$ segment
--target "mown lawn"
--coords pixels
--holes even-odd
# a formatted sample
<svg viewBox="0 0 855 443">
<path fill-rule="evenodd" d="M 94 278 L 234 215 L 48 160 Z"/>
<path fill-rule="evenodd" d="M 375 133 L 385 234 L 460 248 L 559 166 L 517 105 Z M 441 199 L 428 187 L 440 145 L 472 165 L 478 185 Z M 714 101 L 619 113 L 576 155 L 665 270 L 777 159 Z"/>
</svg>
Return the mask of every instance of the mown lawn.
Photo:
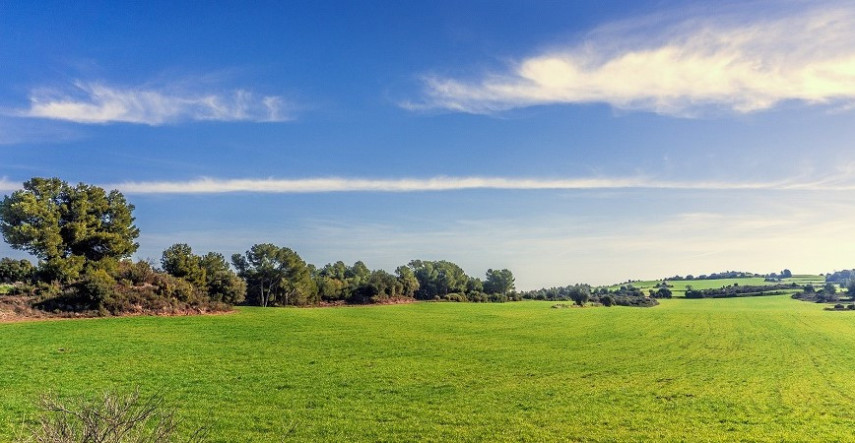
<svg viewBox="0 0 855 443">
<path fill-rule="evenodd" d="M 140 388 L 143 394 L 161 393 L 179 412 L 187 428 L 207 424 L 213 441 L 550 441 L 685 440 L 833 441 L 853 439 L 855 397 L 855 312 L 827 312 L 821 306 L 780 296 L 730 299 L 666 300 L 656 308 L 551 309 L 550 301 L 495 304 L 422 303 L 408 305 L 311 309 L 243 308 L 236 314 L 204 317 L 126 318 L 0 324 L 0 442 L 13 438 L 26 420 L 32 420 L 39 395 L 49 390 L 67 396 Z"/>
</svg>

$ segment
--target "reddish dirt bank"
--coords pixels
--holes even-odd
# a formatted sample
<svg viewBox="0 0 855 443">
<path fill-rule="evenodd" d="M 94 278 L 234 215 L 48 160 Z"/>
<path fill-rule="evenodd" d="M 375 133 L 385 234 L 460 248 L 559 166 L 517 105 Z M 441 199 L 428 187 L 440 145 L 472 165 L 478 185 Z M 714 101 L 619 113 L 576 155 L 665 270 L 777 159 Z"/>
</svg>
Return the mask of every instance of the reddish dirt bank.
<svg viewBox="0 0 855 443">
<path fill-rule="evenodd" d="M 24 296 L 0 296 L 0 323 L 7 323 L 29 321 L 52 320 L 82 318 L 94 318 L 101 317 L 97 311 L 81 312 L 48 312 L 31 307 L 36 297 Z M 235 311 L 218 311 L 198 309 L 167 309 L 155 311 L 138 309 L 125 313 L 120 316 L 139 316 L 143 315 L 162 316 L 211 315 L 231 313 Z"/>
</svg>

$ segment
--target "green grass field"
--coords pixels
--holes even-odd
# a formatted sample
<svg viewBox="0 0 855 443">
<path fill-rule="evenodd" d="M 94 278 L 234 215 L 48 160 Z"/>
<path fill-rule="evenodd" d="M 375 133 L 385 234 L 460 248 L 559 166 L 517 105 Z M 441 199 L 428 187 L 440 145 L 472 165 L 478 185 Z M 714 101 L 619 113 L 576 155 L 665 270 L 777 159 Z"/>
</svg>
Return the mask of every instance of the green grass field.
<svg viewBox="0 0 855 443">
<path fill-rule="evenodd" d="M 15 438 L 25 420 L 33 420 L 39 395 L 49 390 L 67 396 L 99 393 L 109 389 L 127 392 L 138 386 L 144 395 L 161 393 L 183 418 L 186 429 L 207 424 L 212 441 L 560 441 L 681 440 L 832 441 L 853 439 L 852 423 L 855 417 L 855 313 L 822 311 L 822 306 L 779 296 L 734 299 L 666 300 L 656 308 L 551 309 L 551 301 L 492 304 L 425 303 L 352 308 L 241 308 L 238 313 L 218 316 L 158 318 L 144 317 L 0 324 L 0 442 Z"/>
</svg>

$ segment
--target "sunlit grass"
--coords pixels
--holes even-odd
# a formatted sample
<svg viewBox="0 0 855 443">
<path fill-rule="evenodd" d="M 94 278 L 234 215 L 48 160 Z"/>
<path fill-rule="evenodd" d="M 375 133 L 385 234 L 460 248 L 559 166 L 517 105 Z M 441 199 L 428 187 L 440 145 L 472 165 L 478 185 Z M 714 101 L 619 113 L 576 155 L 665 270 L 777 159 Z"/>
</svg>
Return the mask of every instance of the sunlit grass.
<svg viewBox="0 0 855 443">
<path fill-rule="evenodd" d="M 137 385 L 143 394 L 161 393 L 186 421 L 186 427 L 209 425 L 213 441 L 379 441 L 738 440 L 792 441 L 849 439 L 855 395 L 855 313 L 823 311 L 821 306 L 780 296 L 735 299 L 665 300 L 658 308 L 608 308 L 552 309 L 550 301 L 491 304 L 424 303 L 390 306 L 309 309 L 243 308 L 236 314 L 202 317 L 152 318 L 148 317 L 0 324 L 0 441 L 11 439 L 26 417 L 32 417 L 39 394 L 51 390 L 67 397 L 111 390 L 130 391 Z"/>
</svg>

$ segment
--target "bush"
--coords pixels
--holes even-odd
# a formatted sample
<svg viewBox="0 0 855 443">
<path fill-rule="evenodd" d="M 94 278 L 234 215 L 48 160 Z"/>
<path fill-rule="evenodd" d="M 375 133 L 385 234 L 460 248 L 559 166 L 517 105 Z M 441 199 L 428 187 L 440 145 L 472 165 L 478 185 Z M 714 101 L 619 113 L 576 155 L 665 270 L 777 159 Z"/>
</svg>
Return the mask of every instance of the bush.
<svg viewBox="0 0 855 443">
<path fill-rule="evenodd" d="M 79 299 L 83 304 L 91 309 L 103 310 L 108 305 L 112 302 L 116 294 L 116 281 L 104 269 L 97 269 L 93 271 L 87 272 L 79 282 L 75 284 Z"/>
<path fill-rule="evenodd" d="M 121 280 L 128 280 L 134 285 L 141 285 L 153 282 L 156 274 L 150 263 L 143 261 L 139 261 L 135 263 L 128 261 L 123 261 L 119 263 L 117 274 L 117 278 Z"/>
<path fill-rule="evenodd" d="M 664 298 L 671 299 L 672 297 L 672 291 L 666 287 L 662 287 L 655 291 L 652 295 L 652 297 L 657 298 Z"/>
<path fill-rule="evenodd" d="M 465 295 L 458 293 L 449 293 L 444 296 L 444 299 L 449 301 L 458 302 L 464 302 L 468 301 Z"/>
<path fill-rule="evenodd" d="M 79 398 L 65 403 L 52 396 L 43 397 L 40 405 L 42 410 L 38 425 L 31 429 L 32 436 L 21 442 L 56 443 L 163 443 L 179 441 L 175 435 L 179 423 L 175 418 L 174 411 L 164 408 L 162 399 L 157 396 L 142 400 L 136 391 L 128 395 L 120 395 L 113 393 L 105 393 L 102 398 L 90 400 Z M 202 442 L 205 438 L 205 432 L 200 427 L 185 442 Z"/>
<path fill-rule="evenodd" d="M 490 296 L 483 292 L 479 291 L 471 291 L 466 294 L 468 301 L 473 302 L 486 302 L 490 300 Z"/>
<path fill-rule="evenodd" d="M 62 289 L 61 285 L 57 282 L 45 282 L 41 281 L 37 283 L 33 293 L 42 299 L 46 299 L 56 297 L 62 293 Z"/>
<path fill-rule="evenodd" d="M 496 293 L 497 294 L 490 294 L 489 297 L 489 301 L 494 302 L 507 302 L 508 300 L 508 296 L 504 294 L 500 294 Z"/>
</svg>

